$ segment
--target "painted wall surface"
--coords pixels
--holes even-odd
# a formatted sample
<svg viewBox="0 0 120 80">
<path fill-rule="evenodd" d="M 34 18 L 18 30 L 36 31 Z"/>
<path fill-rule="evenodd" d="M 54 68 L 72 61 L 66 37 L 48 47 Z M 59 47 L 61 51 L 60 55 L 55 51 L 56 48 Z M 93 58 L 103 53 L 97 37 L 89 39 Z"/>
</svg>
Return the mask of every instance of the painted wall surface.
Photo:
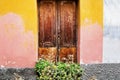
<svg viewBox="0 0 120 80">
<path fill-rule="evenodd" d="M 37 7 L 36 0 L 0 0 L 0 66 L 3 67 L 15 67 L 19 68 L 24 67 L 34 67 L 34 65 L 37 59 L 37 44 L 38 46 L 37 39 Z"/>
<path fill-rule="evenodd" d="M 120 0 L 104 0 L 104 29 L 103 44 L 103 62 L 106 63 L 120 63 Z"/>
<path fill-rule="evenodd" d="M 77 58 L 78 56 L 78 62 L 82 64 L 105 63 L 115 63 L 120 62 L 120 57 L 119 59 L 120 53 L 120 25 L 120 4 L 120 0 L 80 0 L 79 3 L 80 4 L 78 8 L 79 10 L 78 15 L 78 48 L 78 53 Z M 37 4 L 36 0 L 11 0 L 9 3 L 9 0 L 1 0 L 0 3 L 0 67 L 19 67 L 17 68 L 26 67 L 34 67 L 36 61 L 38 56 L 38 33 L 37 24 L 38 26 L 37 19 Z M 104 26 L 103 24 L 104 21 Z"/>
<path fill-rule="evenodd" d="M 103 0 L 80 0 L 80 63 L 101 63 L 102 61 L 102 52 L 103 40 L 102 42 L 103 38 Z"/>
</svg>

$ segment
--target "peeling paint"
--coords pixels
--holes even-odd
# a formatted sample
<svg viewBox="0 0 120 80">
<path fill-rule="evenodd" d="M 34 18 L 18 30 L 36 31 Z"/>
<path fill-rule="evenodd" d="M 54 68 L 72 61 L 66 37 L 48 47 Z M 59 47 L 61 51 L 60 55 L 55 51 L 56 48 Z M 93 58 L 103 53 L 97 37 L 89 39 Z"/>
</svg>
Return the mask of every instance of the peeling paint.
<svg viewBox="0 0 120 80">
<path fill-rule="evenodd" d="M 102 61 L 102 31 L 103 33 L 102 28 L 99 24 L 94 23 L 96 24 L 92 24 L 88 26 L 83 27 L 85 26 L 82 26 L 81 29 L 81 34 L 80 49 L 81 49 L 80 52 L 80 62 L 82 59 L 82 63 L 90 63 L 88 64 L 93 63 L 101 63 Z"/>
<path fill-rule="evenodd" d="M 32 31 L 27 31 L 26 33 L 24 28 L 25 26 L 22 19 L 19 15 L 13 13 L 9 13 L 7 14 L 6 14 L 2 16 L 0 16 L 0 56 L 1 54 L 0 59 L 0 64 L 2 64 L 6 66 L 13 67 L 30 67 L 34 66 L 35 62 L 35 61 L 37 58 L 38 57 L 34 54 L 38 53 L 36 52 L 35 39 L 35 38 Z"/>
<path fill-rule="evenodd" d="M 0 65 L 0 68 L 4 68 L 6 66 Z"/>
<path fill-rule="evenodd" d="M 86 64 L 102 63 L 102 59 L 103 55 L 102 51 L 103 45 L 103 39 L 102 41 L 103 37 L 103 0 L 80 0 L 80 26 L 81 24 L 80 29 L 80 62 Z"/>
</svg>

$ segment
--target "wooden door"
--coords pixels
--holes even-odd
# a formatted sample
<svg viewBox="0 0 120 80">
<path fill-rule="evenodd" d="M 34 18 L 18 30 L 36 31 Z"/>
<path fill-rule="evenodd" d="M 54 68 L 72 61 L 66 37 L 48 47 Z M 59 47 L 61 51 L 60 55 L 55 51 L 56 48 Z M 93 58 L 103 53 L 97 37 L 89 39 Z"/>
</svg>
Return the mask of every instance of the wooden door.
<svg viewBox="0 0 120 80">
<path fill-rule="evenodd" d="M 61 1 L 61 3 L 59 5 L 59 13 L 60 13 L 59 17 L 60 23 L 60 51 L 59 55 L 60 57 L 60 61 L 66 61 L 64 62 L 68 61 L 66 62 L 74 61 L 75 63 L 76 59 L 76 41 L 77 43 L 76 38 L 76 6 L 75 1 Z"/>
<path fill-rule="evenodd" d="M 53 62 L 54 61 L 56 60 L 56 54 L 57 50 L 56 39 L 57 35 L 56 37 L 56 20 L 57 22 L 56 17 L 56 6 L 54 1 L 41 1 L 39 4 L 38 13 L 39 11 L 39 48 L 40 46 L 39 51 L 39 58 L 43 58 Z"/>
<path fill-rule="evenodd" d="M 50 1 L 40 1 L 39 4 L 38 13 L 39 11 L 39 58 L 43 58 L 48 60 L 54 62 L 58 59 L 58 60 L 66 62 L 72 61 L 76 61 L 76 29 L 76 6 L 75 1 L 52 1 L 48 0 Z"/>
</svg>

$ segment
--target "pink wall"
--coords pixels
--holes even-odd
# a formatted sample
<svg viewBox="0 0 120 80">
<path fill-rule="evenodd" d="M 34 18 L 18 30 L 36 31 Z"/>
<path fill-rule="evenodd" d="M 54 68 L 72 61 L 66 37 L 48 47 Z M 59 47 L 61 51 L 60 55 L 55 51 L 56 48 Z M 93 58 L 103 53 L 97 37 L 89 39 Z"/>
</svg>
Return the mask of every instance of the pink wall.
<svg viewBox="0 0 120 80">
<path fill-rule="evenodd" d="M 27 31 L 26 33 L 24 26 L 25 28 L 24 23 L 22 19 L 19 15 L 13 13 L 10 13 L 6 14 L 2 16 L 0 16 L 0 66 L 11 67 L 33 67 L 35 64 L 37 58 L 37 54 L 35 53 L 37 53 L 35 45 L 35 41 L 34 36 L 32 31 Z"/>
<path fill-rule="evenodd" d="M 34 67 L 36 60 L 37 62 L 38 52 L 38 41 L 37 36 L 38 38 L 37 19 L 37 3 L 33 0 L 20 0 L 17 2 L 14 0 L 10 1 L 15 5 L 9 4 L 9 0 L 6 1 L 2 0 L 0 2 L 0 67 L 14 67 L 21 68 L 30 67 Z M 102 9 L 103 11 L 102 4 L 102 0 L 97 1 L 95 0 L 80 0 L 80 7 L 79 15 L 80 21 L 77 23 L 80 23 L 78 30 L 78 45 L 77 50 L 78 48 L 77 55 L 79 64 L 80 63 L 101 63 L 103 54 L 102 53 L 102 46 L 103 42 L 102 41 L 103 37 L 102 22 L 103 21 L 102 16 Z M 29 5 L 28 3 L 29 1 Z"/>
<path fill-rule="evenodd" d="M 97 24 L 92 24 L 88 26 L 82 26 L 81 29 L 81 33 L 80 37 L 81 35 L 80 40 L 80 62 L 83 63 L 87 64 L 94 63 L 101 63 L 102 61 L 102 38 L 103 40 L 102 36 L 103 38 L 102 33 L 103 32 L 101 26 Z"/>
</svg>

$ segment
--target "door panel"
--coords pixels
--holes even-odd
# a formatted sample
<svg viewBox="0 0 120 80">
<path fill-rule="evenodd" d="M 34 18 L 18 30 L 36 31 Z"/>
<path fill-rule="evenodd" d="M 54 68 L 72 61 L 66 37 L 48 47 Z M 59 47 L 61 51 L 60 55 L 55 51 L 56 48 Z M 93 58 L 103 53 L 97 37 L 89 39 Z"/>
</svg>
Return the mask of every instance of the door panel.
<svg viewBox="0 0 120 80">
<path fill-rule="evenodd" d="M 59 54 L 60 58 L 60 61 L 68 62 L 73 61 L 75 62 L 76 60 L 76 20 L 75 22 L 76 16 L 76 6 L 74 1 L 62 1 L 60 4 L 60 11 L 59 9 L 60 13 L 60 39 L 61 37 L 60 42 L 60 56 Z"/>
<path fill-rule="evenodd" d="M 55 9 L 56 11 L 55 2 L 51 1 L 43 1 L 41 2 L 40 3 L 40 9 L 39 7 L 40 17 L 39 15 L 40 23 L 39 28 L 40 30 L 39 29 L 40 33 L 40 47 L 52 47 L 56 46 L 56 13 Z"/>
<path fill-rule="evenodd" d="M 57 50 L 57 48 L 55 47 L 44 48 L 40 47 L 42 48 L 39 48 L 39 54 L 40 52 L 39 57 L 40 58 L 47 60 L 51 62 L 56 62 L 56 58 L 57 54 L 56 56 Z"/>
<path fill-rule="evenodd" d="M 53 1 L 41 1 L 40 4 L 38 11 L 39 11 L 39 32 L 40 30 L 39 34 L 40 32 L 39 37 L 39 58 L 43 58 L 49 61 L 55 62 L 56 58 L 56 54 L 57 50 L 56 45 L 56 9 L 55 2 Z"/>
<path fill-rule="evenodd" d="M 76 31 L 74 30 L 76 30 L 75 23 L 76 22 L 75 19 L 75 10 L 76 10 L 75 6 L 75 2 L 71 1 L 63 1 L 61 2 L 59 8 L 60 6 L 60 38 L 61 36 L 60 46 L 68 47 L 73 46 L 74 46 L 76 42 L 75 39 L 76 41 L 75 33 L 76 35 Z"/>
<path fill-rule="evenodd" d="M 68 63 L 76 62 L 77 59 L 76 56 L 77 58 L 76 53 L 76 47 L 68 47 L 70 48 L 65 47 L 61 47 L 60 50 L 60 56 L 59 54 L 60 58 L 60 61 L 65 62 L 70 62 Z"/>
</svg>

